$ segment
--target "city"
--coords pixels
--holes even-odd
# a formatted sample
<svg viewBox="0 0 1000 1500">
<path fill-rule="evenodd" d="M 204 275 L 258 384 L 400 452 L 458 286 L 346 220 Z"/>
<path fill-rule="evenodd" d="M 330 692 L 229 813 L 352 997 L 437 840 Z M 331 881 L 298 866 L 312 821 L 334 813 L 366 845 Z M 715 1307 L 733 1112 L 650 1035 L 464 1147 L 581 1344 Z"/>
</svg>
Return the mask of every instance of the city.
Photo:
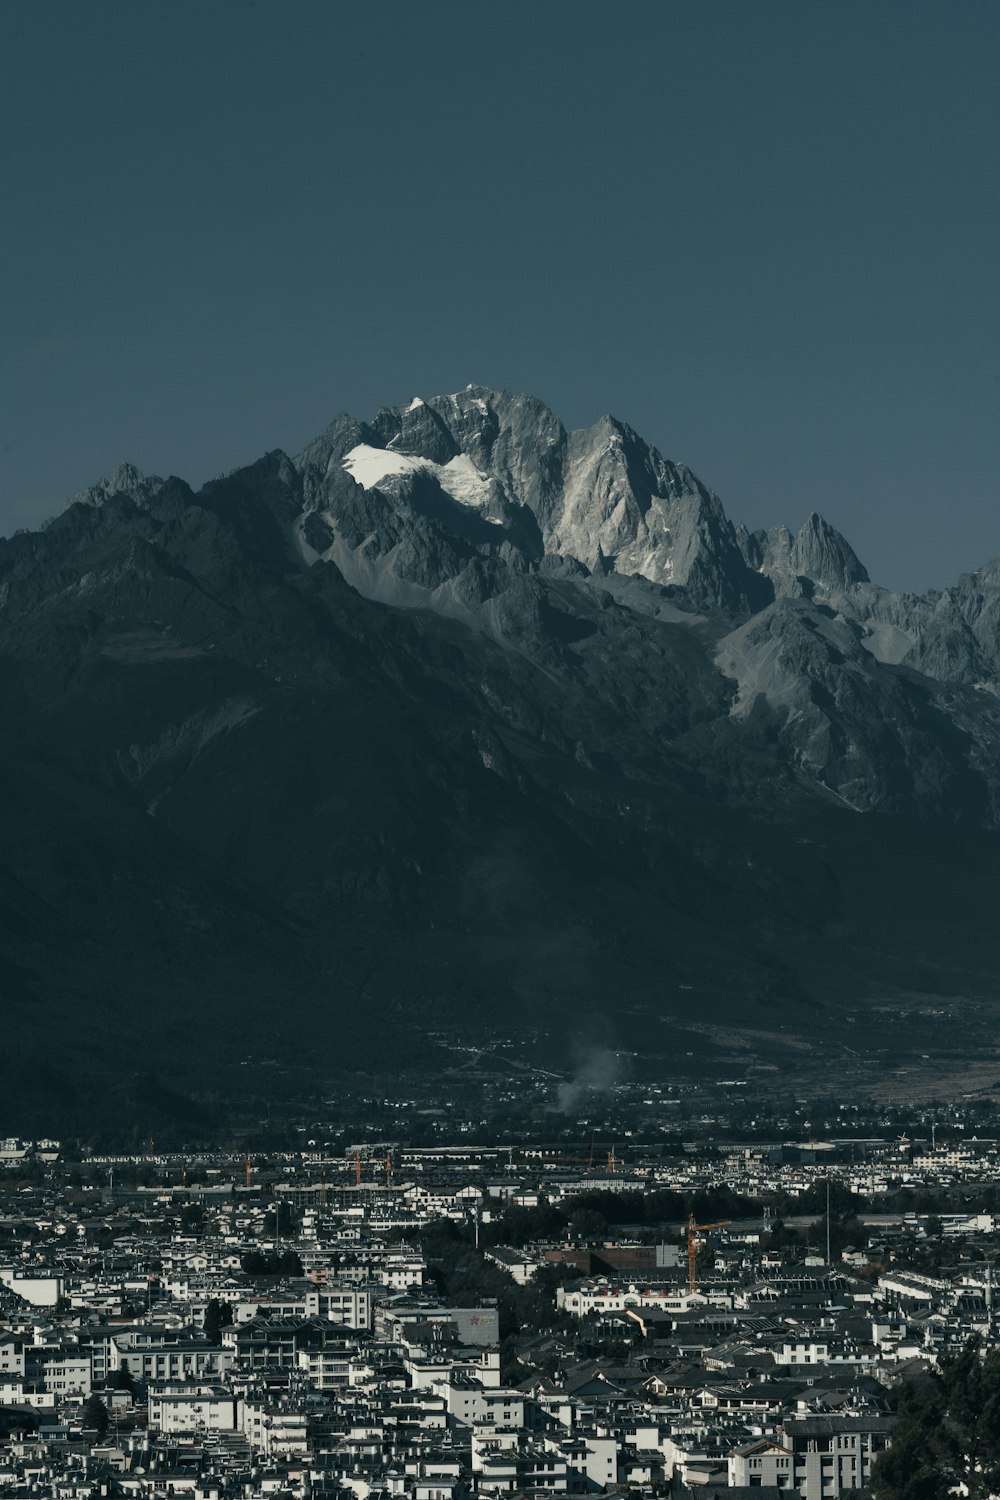
<svg viewBox="0 0 1000 1500">
<path fill-rule="evenodd" d="M 526 1106 L 538 1089 L 523 1082 L 504 1124 L 451 1107 L 431 1110 L 435 1139 L 416 1147 L 375 1127 L 390 1117 L 383 1100 L 355 1098 L 349 1120 L 262 1121 L 255 1143 L 109 1150 L 46 1138 L 0 1140 L 0 1494 L 69 1496 L 406 1496 L 416 1500 L 462 1500 L 475 1495 L 629 1492 L 641 1495 L 793 1490 L 806 1500 L 866 1489 L 877 1457 L 891 1444 L 896 1392 L 976 1342 L 983 1351 L 999 1346 L 993 1267 L 1000 1228 L 1000 1144 L 983 1101 L 926 1107 L 907 1121 L 901 1108 L 844 1102 L 834 1112 L 854 1127 L 816 1134 L 804 1100 L 772 1140 L 754 1135 L 741 1105 L 706 1115 L 702 1091 L 623 1084 L 583 1099 L 579 1116 Z M 670 1119 L 653 1140 L 652 1106 Z"/>
</svg>

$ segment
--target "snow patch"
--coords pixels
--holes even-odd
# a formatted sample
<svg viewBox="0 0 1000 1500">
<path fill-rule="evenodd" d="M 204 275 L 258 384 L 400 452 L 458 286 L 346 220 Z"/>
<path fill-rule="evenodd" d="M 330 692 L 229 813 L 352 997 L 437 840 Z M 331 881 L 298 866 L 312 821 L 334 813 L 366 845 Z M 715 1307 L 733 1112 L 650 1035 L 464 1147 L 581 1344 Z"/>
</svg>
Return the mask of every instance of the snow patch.
<svg viewBox="0 0 1000 1500">
<path fill-rule="evenodd" d="M 350 451 L 341 464 L 364 489 L 377 487 L 382 481 L 395 475 L 423 471 L 433 475 L 441 487 L 452 499 L 465 506 L 481 510 L 487 506 L 493 494 L 493 481 L 479 470 L 466 454 L 459 454 L 442 466 L 430 460 L 361 444 Z M 490 517 L 484 517 L 493 524 L 502 525 Z"/>
<path fill-rule="evenodd" d="M 366 444 L 360 444 L 350 451 L 342 461 L 342 467 L 365 489 L 374 488 L 387 477 L 433 467 L 428 461 L 414 456 L 395 453 L 387 449 L 379 449 Z"/>
<path fill-rule="evenodd" d="M 491 480 L 478 470 L 467 454 L 458 454 L 442 466 L 430 465 L 436 470 L 438 481 L 448 494 L 463 504 L 481 509 L 489 502 L 492 486 Z"/>
<path fill-rule="evenodd" d="M 422 408 L 425 404 L 424 400 L 418 396 L 414 396 L 406 410 L 408 412 L 412 412 Z"/>
</svg>

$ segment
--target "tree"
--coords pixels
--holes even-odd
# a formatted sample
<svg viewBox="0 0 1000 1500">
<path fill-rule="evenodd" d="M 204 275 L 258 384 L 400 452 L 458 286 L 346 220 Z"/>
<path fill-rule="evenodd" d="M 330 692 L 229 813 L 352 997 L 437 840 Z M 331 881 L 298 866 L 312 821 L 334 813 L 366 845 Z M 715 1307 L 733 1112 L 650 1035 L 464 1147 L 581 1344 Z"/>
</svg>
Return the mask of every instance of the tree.
<svg viewBox="0 0 1000 1500">
<path fill-rule="evenodd" d="M 217 1345 L 220 1341 L 222 1328 L 232 1324 L 233 1318 L 232 1308 L 230 1304 L 213 1298 L 207 1304 L 204 1323 L 204 1329 L 206 1340 L 213 1345 Z"/>
<path fill-rule="evenodd" d="M 284 1238 L 292 1236 L 296 1232 L 298 1225 L 298 1216 L 292 1205 L 285 1200 L 280 1200 L 276 1207 L 267 1211 L 264 1221 L 264 1231 L 267 1236 L 272 1238 L 279 1237 Z"/>
<path fill-rule="evenodd" d="M 596 1238 L 605 1234 L 607 1230 L 607 1222 L 603 1215 L 595 1209 L 589 1208 L 581 1208 L 575 1212 L 569 1222 L 569 1229 L 575 1238 L 584 1240 Z"/>
<path fill-rule="evenodd" d="M 99 1438 L 103 1438 L 109 1427 L 109 1415 L 107 1407 L 104 1402 L 97 1393 L 92 1393 L 84 1404 L 83 1411 L 83 1428 L 88 1429 L 96 1429 Z"/>
<path fill-rule="evenodd" d="M 245 1274 L 252 1276 L 269 1275 L 283 1275 L 302 1276 L 303 1268 L 299 1255 L 293 1250 L 263 1252 L 258 1250 L 253 1250 L 245 1253 L 241 1258 L 241 1266 Z"/>
<path fill-rule="evenodd" d="M 183 1232 L 197 1235 L 203 1232 L 205 1223 L 205 1210 L 202 1204 L 192 1202 L 183 1205 L 180 1212 L 180 1227 Z"/>
<path fill-rule="evenodd" d="M 909 1382 L 902 1388 L 890 1447 L 879 1456 L 872 1470 L 871 1491 L 874 1500 L 944 1500 L 948 1487 L 947 1481 L 931 1460 L 924 1423 L 937 1428 L 945 1414 L 939 1400 L 940 1390 L 929 1380 L 925 1383 Z"/>
<path fill-rule="evenodd" d="M 873 1466 L 871 1488 L 873 1500 L 939 1500 L 956 1490 L 974 1500 L 984 1500 L 1000 1490 L 1000 1350 L 992 1350 L 984 1356 L 978 1338 L 972 1338 L 958 1355 L 942 1360 L 940 1370 L 919 1381 L 905 1383 L 900 1392 L 892 1444 Z"/>
<path fill-rule="evenodd" d="M 854 1216 L 841 1218 L 833 1214 L 830 1221 L 829 1232 L 829 1240 L 831 1255 L 835 1262 L 840 1256 L 842 1251 L 850 1246 L 856 1249 L 862 1248 L 867 1244 L 868 1234 L 861 1221 Z M 812 1227 L 809 1232 L 809 1241 L 812 1246 L 824 1251 L 827 1243 L 827 1220 L 824 1214 Z"/>
<path fill-rule="evenodd" d="M 778 1249 L 802 1246 L 802 1237 L 799 1232 L 787 1226 L 783 1220 L 779 1218 L 773 1221 L 770 1227 L 768 1242 L 770 1248 Z"/>
</svg>

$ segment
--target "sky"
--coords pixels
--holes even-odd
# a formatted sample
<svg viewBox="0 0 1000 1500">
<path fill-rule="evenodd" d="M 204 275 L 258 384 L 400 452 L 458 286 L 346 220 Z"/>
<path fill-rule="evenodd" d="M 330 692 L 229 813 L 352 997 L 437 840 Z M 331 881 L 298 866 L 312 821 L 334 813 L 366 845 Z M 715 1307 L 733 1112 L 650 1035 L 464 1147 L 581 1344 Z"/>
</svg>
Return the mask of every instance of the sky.
<svg viewBox="0 0 1000 1500">
<path fill-rule="evenodd" d="M 197 484 L 280 446 L 293 454 L 343 409 L 365 418 L 381 406 L 481 383 L 537 394 L 572 428 L 611 411 L 717 491 L 733 520 L 798 528 L 814 508 L 843 530 L 875 579 L 897 589 L 945 586 L 1000 551 L 1000 3 L 989 0 L 510 0 L 327 0 L 11 1 L 0 9 L 0 192 L 0 534 L 35 524 L 123 460 Z"/>
</svg>

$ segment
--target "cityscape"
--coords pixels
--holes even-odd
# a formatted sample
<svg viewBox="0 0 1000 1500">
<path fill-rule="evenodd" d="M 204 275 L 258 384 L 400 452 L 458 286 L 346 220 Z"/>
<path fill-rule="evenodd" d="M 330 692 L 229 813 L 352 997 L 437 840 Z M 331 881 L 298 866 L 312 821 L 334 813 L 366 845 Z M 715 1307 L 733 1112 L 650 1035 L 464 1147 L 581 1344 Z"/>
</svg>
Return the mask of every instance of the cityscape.
<svg viewBox="0 0 1000 1500">
<path fill-rule="evenodd" d="M 356 1096 L 349 1119 L 263 1120 L 247 1146 L 113 1149 L 46 1138 L 0 1140 L 0 1494 L 70 1496 L 405 1496 L 417 1500 L 607 1492 L 679 1496 L 790 1490 L 807 1500 L 864 1491 L 892 1438 L 899 1392 L 974 1348 L 1000 1348 L 993 1279 L 1000 1227 L 1000 1118 L 983 1100 L 905 1108 L 846 1103 L 819 1109 L 790 1097 L 778 1134 L 737 1107 L 706 1113 L 703 1087 L 658 1091 L 632 1083 L 585 1096 L 577 1115 L 558 1112 L 554 1086 L 544 1109 L 524 1086 L 504 1117 L 428 1108 L 436 1139 L 417 1148 L 375 1129 L 388 1118 L 383 1101 Z"/>
</svg>

